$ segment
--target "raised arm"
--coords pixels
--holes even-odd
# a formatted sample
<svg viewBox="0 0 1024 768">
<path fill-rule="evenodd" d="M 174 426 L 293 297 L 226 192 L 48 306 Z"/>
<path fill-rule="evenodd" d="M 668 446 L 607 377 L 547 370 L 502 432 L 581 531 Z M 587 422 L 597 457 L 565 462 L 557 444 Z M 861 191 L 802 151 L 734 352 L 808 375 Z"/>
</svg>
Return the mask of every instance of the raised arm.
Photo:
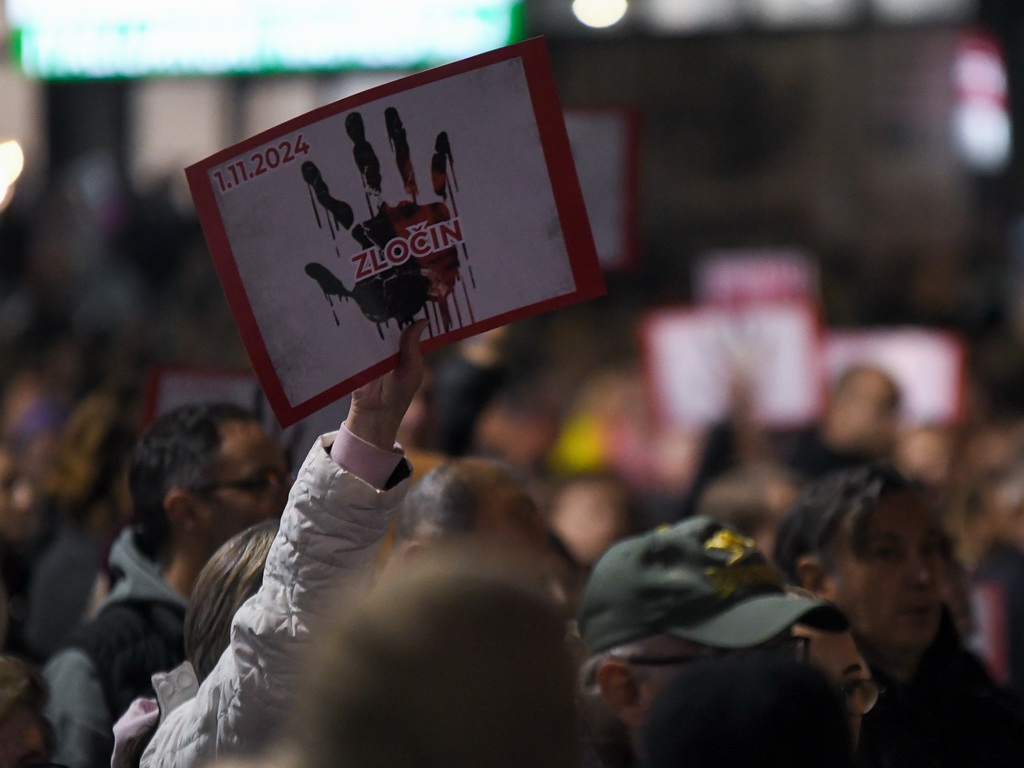
<svg viewBox="0 0 1024 768">
<path fill-rule="evenodd" d="M 399 425 L 421 381 L 423 369 L 419 338 L 425 323 L 416 323 L 403 330 L 397 369 L 355 391 L 348 418 L 339 432 L 318 438 L 299 472 L 268 557 L 261 589 L 237 611 L 233 622 L 230 645 L 195 696 L 165 717 L 141 759 L 141 768 L 189 768 L 212 759 L 259 749 L 274 739 L 290 710 L 304 652 L 310 640 L 309 627 L 340 587 L 355 589 L 367 587 L 375 553 L 404 494 L 408 472 L 403 454 L 394 442 Z"/>
</svg>

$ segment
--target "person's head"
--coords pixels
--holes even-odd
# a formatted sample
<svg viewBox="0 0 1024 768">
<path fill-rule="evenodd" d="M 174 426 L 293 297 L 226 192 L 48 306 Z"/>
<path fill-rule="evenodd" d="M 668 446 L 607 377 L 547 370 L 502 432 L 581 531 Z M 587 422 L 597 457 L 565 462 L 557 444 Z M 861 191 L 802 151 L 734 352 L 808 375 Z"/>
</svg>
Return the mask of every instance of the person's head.
<svg viewBox="0 0 1024 768">
<path fill-rule="evenodd" d="M 780 465 L 766 463 L 746 463 L 724 473 L 710 483 L 701 495 L 697 508 L 697 514 L 715 519 L 753 539 L 757 548 L 768 558 L 772 557 L 777 527 L 800 490 L 800 479 Z"/>
<path fill-rule="evenodd" d="M 851 632 L 827 632 L 797 623 L 793 628 L 793 635 L 807 639 L 806 660 L 824 672 L 832 684 L 841 694 L 854 743 L 858 741 L 863 716 L 875 706 L 882 689 L 872 677 L 867 662 L 862 658 Z"/>
<path fill-rule="evenodd" d="M 127 495 L 126 473 L 129 454 L 137 436 L 134 414 L 125 399 L 112 392 L 95 392 L 82 400 L 72 412 L 58 439 L 52 467 L 44 479 L 44 492 L 64 517 L 79 526 L 104 538 L 128 516 L 130 505 Z"/>
<path fill-rule="evenodd" d="M 11 656 L 0 656 L 0 768 L 20 768 L 50 761 L 53 745 L 53 730 L 44 715 L 48 694 L 46 685 L 39 671 L 21 659 Z"/>
<path fill-rule="evenodd" d="M 806 664 L 756 652 L 739 658 L 705 658 L 692 664 L 666 687 L 654 704 L 644 732 L 645 768 L 749 768 L 753 766 L 784 766 L 788 768 L 853 768 L 852 744 L 837 691 L 820 670 Z"/>
<path fill-rule="evenodd" d="M 585 567 L 590 567 L 611 544 L 634 532 L 633 505 L 630 490 L 624 481 L 613 473 L 572 476 L 563 481 L 555 491 L 548 507 L 547 519 L 549 528 L 565 544 L 575 561 Z"/>
<path fill-rule="evenodd" d="M 950 426 L 932 425 L 920 425 L 909 429 L 900 436 L 893 455 L 893 460 L 901 472 L 921 485 L 922 489 L 929 493 L 939 502 L 947 496 L 953 479 L 958 450 L 958 436 L 956 430 Z"/>
<path fill-rule="evenodd" d="M 845 370 L 837 379 L 831 390 L 830 400 L 822 424 L 825 441 L 834 449 L 877 458 L 887 457 L 895 447 L 900 399 L 900 391 L 894 379 L 882 369 L 871 365 L 855 365 Z"/>
<path fill-rule="evenodd" d="M 983 485 L 978 494 L 978 511 L 984 520 L 984 535 L 983 547 L 985 551 L 1000 547 L 1009 547 L 1024 551 L 1024 469 L 1015 467 L 1010 470 L 1001 473 Z"/>
<path fill-rule="evenodd" d="M 456 560 L 435 561 L 437 549 L 418 558 L 396 578 L 377 588 L 365 601 L 331 612 L 337 619 L 322 634 L 318 650 L 311 658 L 306 693 L 300 698 L 293 731 L 301 768 L 332 768 L 337 765 L 372 765 L 378 768 L 476 768 L 485 765 L 491 768 L 558 768 L 578 764 L 573 668 L 565 643 L 564 622 L 544 593 L 529 589 L 519 579 Z"/>
<path fill-rule="evenodd" d="M 130 459 L 129 484 L 135 517 L 137 543 L 146 554 L 165 563 L 175 556 L 186 552 L 201 567 L 213 552 L 232 535 L 261 520 L 279 517 L 284 507 L 291 478 L 283 452 L 250 412 L 229 403 L 205 403 L 182 406 L 158 418 L 139 440 Z"/>
<path fill-rule="evenodd" d="M 399 511 L 395 532 L 395 552 L 405 552 L 411 546 L 418 546 L 439 539 L 470 535 L 475 539 L 541 553 L 546 547 L 545 529 L 536 503 L 524 489 L 523 485 L 507 467 L 499 462 L 478 458 L 459 458 L 444 463 L 429 472 L 410 489 Z"/>
<path fill-rule="evenodd" d="M 911 483 L 888 464 L 872 464 L 838 472 L 808 486 L 782 524 L 777 537 L 776 562 L 792 582 L 840 606 L 849 618 L 854 636 L 871 661 L 902 681 L 912 677 L 921 657 L 937 635 L 942 609 L 942 582 L 947 541 L 937 517 Z"/>
<path fill-rule="evenodd" d="M 186 656 L 191 663 L 200 682 L 206 678 L 229 644 L 232 619 L 240 606 L 259 589 L 262 583 L 265 562 L 278 528 L 277 520 L 268 520 L 256 524 L 233 536 L 220 546 L 199 573 L 185 617 L 184 638 Z"/>
<path fill-rule="evenodd" d="M 635 742 L 651 704 L 663 686 L 692 660 L 713 653 L 735 653 L 761 647 L 779 647 L 785 654 L 791 638 L 790 629 L 796 621 L 837 632 L 849 626 L 838 608 L 823 601 L 786 594 L 780 577 L 748 538 L 709 518 L 697 517 L 617 542 L 598 560 L 584 589 L 578 620 L 580 634 L 589 655 L 582 674 L 588 697 L 599 700 L 627 729 Z"/>
</svg>

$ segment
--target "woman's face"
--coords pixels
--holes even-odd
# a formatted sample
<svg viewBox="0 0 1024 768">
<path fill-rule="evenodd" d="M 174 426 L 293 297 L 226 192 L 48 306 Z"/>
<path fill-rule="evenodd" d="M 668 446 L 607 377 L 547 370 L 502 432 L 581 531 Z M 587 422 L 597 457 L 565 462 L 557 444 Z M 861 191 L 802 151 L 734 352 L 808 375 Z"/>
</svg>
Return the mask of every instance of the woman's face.
<svg viewBox="0 0 1024 768">
<path fill-rule="evenodd" d="M 834 685 L 841 688 L 855 745 L 858 739 L 863 715 L 858 712 L 863 706 L 864 684 L 858 685 L 861 681 L 871 681 L 871 674 L 867 664 L 861 655 L 850 632 L 827 632 L 810 628 L 804 625 L 794 625 L 792 634 L 808 638 L 808 661 L 826 673 Z"/>
</svg>

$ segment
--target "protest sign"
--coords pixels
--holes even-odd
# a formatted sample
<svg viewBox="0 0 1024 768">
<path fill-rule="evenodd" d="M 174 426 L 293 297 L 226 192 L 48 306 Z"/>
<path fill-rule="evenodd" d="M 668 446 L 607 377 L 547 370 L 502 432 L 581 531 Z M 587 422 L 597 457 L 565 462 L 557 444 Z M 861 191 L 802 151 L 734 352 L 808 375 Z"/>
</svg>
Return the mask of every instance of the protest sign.
<svg viewBox="0 0 1024 768">
<path fill-rule="evenodd" d="M 544 41 L 535 39 L 398 80 L 297 117 L 190 166 L 185 172 L 218 273 L 257 377 L 280 423 L 285 427 L 387 371 L 396 364 L 399 330 L 420 317 L 429 321 L 423 347 L 426 351 L 519 319 L 602 294 L 604 288 Z"/>
<path fill-rule="evenodd" d="M 817 312 L 810 304 L 786 304 L 751 306 L 733 310 L 714 308 L 663 310 L 652 313 L 641 326 L 649 384 L 657 413 L 671 424 L 684 427 L 706 426 L 726 417 L 732 407 L 731 396 L 736 386 L 743 386 L 749 394 L 755 419 L 769 426 L 786 429 L 809 423 L 820 413 L 823 392 L 820 359 L 820 333 Z"/>
<path fill-rule="evenodd" d="M 694 295 L 696 303 L 702 305 L 736 306 L 793 301 L 818 301 L 820 293 L 818 263 L 808 254 L 798 249 L 786 248 L 741 248 L 709 251 L 698 260 L 694 276 Z"/>
</svg>

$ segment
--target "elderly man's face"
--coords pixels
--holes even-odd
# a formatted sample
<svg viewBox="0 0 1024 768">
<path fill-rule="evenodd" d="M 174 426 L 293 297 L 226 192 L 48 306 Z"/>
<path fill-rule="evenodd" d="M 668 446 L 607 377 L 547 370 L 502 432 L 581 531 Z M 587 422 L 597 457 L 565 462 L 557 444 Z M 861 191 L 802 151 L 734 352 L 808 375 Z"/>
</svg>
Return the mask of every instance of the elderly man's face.
<svg viewBox="0 0 1024 768">
<path fill-rule="evenodd" d="M 884 496 L 868 522 L 865 552 L 855 553 L 852 548 L 848 521 L 841 532 L 835 567 L 824 596 L 833 600 L 846 612 L 858 642 L 899 678 L 907 670 L 912 674 L 921 656 L 937 635 L 941 612 L 942 535 L 934 516 L 921 498 L 909 491 Z"/>
</svg>

